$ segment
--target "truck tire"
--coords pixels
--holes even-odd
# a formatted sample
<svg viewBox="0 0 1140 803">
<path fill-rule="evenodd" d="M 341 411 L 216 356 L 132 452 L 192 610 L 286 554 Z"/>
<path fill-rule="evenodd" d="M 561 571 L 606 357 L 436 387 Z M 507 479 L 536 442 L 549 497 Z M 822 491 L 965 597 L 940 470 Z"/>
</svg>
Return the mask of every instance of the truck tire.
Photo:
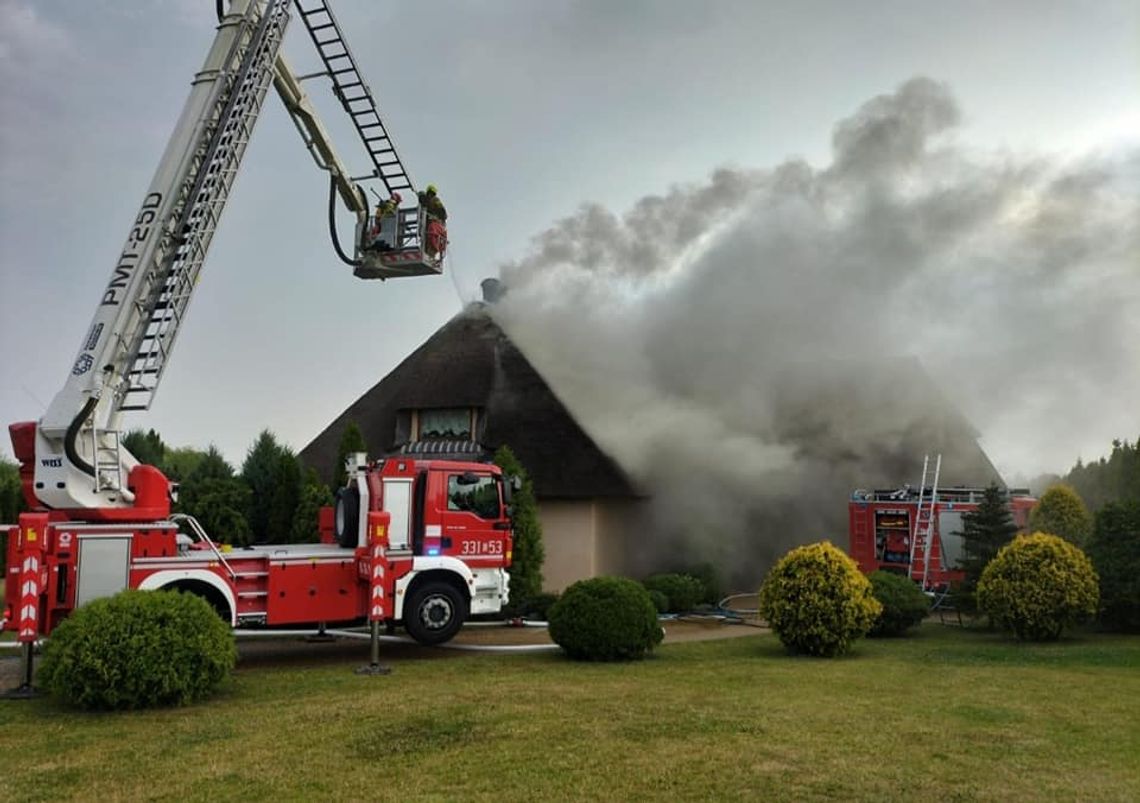
<svg viewBox="0 0 1140 803">
<path fill-rule="evenodd" d="M 419 643 L 425 645 L 438 645 L 450 640 L 458 631 L 467 617 L 467 604 L 465 596 L 449 583 L 440 581 L 426 583 L 415 590 L 408 601 L 404 614 L 404 622 L 407 632 Z"/>
<path fill-rule="evenodd" d="M 338 545 L 344 548 L 352 548 L 358 546 L 359 530 L 360 500 L 359 490 L 354 487 L 349 488 L 342 488 L 337 491 L 335 511 L 335 534 Z"/>
</svg>

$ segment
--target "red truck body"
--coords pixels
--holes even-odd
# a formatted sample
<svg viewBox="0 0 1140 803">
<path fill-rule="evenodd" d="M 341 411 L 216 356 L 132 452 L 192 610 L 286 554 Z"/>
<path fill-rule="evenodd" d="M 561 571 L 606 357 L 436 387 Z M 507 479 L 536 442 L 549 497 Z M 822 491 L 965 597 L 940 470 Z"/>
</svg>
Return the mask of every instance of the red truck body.
<svg viewBox="0 0 1140 803">
<path fill-rule="evenodd" d="M 907 487 L 895 490 L 855 491 L 849 503 L 849 554 L 866 574 L 881 569 L 903 574 L 921 582 L 926 568 L 921 549 L 912 566 L 911 557 L 919 500 L 919 489 Z M 932 518 L 934 529 L 929 556 L 930 566 L 926 581 L 928 587 L 947 589 L 963 578 L 963 573 L 955 568 L 961 553 L 962 514 L 976 510 L 986 489 L 978 487 L 938 488 Z M 1023 530 L 1027 525 L 1029 511 L 1036 502 L 1026 489 L 1009 489 L 1008 499 L 1015 524 Z M 923 502 L 924 510 L 930 499 L 928 488 Z"/>
<path fill-rule="evenodd" d="M 320 543 L 228 547 L 210 540 L 190 518 L 176 515 L 153 521 L 115 522 L 73 521 L 54 511 L 26 513 L 8 530 L 7 573 L 3 629 L 16 630 L 22 642 L 49 634 L 72 610 L 88 601 L 126 589 L 175 589 L 202 595 L 231 625 L 272 627 L 362 623 L 369 618 L 379 576 L 384 605 L 379 618 L 390 623 L 403 622 L 413 636 L 423 643 L 439 643 L 452 637 L 470 613 L 496 613 L 507 600 L 512 539 L 508 509 L 510 490 L 497 466 L 483 463 L 391 459 L 365 465 L 362 460 L 339 495 L 337 509 L 322 510 Z M 197 541 L 179 531 L 180 523 L 198 533 Z M 376 533 L 376 513 L 384 513 L 379 540 Z M 380 568 L 373 547 L 378 544 L 383 558 Z"/>
</svg>

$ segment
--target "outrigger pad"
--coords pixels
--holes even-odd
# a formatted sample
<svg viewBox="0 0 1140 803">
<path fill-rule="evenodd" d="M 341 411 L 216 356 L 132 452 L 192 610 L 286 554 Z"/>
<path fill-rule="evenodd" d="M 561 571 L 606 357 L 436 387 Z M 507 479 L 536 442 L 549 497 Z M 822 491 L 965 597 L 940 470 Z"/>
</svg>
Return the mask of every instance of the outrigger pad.
<svg viewBox="0 0 1140 803">
<path fill-rule="evenodd" d="M 432 259 L 419 248 L 394 251 L 366 251 L 360 254 L 361 264 L 354 269 L 354 276 L 364 279 L 384 279 L 414 276 L 441 275 L 443 271 L 443 259 L 438 257 Z"/>
</svg>

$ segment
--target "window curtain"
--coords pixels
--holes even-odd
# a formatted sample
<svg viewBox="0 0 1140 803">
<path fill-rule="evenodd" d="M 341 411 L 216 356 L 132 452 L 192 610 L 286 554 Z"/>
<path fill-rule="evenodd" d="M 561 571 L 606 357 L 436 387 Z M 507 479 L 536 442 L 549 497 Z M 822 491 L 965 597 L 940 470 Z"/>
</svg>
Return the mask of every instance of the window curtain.
<svg viewBox="0 0 1140 803">
<path fill-rule="evenodd" d="M 419 439 L 424 440 L 461 439 L 469 440 L 472 436 L 470 428 L 470 410 L 466 408 L 448 408 L 444 409 L 420 410 L 419 415 Z"/>
</svg>

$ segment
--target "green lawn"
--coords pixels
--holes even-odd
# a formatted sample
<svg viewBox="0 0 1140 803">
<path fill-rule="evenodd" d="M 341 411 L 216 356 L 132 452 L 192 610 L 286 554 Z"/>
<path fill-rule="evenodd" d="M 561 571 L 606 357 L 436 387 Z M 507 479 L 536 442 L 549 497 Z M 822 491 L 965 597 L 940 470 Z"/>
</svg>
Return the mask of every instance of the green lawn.
<svg viewBox="0 0 1140 803">
<path fill-rule="evenodd" d="M 1017 645 L 994 635 L 927 624 L 911 639 L 861 642 L 852 656 L 837 660 L 789 658 L 772 635 L 664 646 L 653 659 L 631 664 L 574 664 L 556 655 L 461 654 L 439 660 L 416 647 L 390 655 L 393 675 L 361 678 L 351 671 L 368 652 L 292 660 L 281 666 L 248 661 L 219 696 L 194 708 L 112 715 L 84 715 L 62 710 L 49 701 L 0 702 L 0 745 L 5 799 L 471 799 L 541 801 L 572 799 L 914 800 L 1140 800 L 1140 638 L 1083 635 L 1052 645 Z"/>
</svg>

